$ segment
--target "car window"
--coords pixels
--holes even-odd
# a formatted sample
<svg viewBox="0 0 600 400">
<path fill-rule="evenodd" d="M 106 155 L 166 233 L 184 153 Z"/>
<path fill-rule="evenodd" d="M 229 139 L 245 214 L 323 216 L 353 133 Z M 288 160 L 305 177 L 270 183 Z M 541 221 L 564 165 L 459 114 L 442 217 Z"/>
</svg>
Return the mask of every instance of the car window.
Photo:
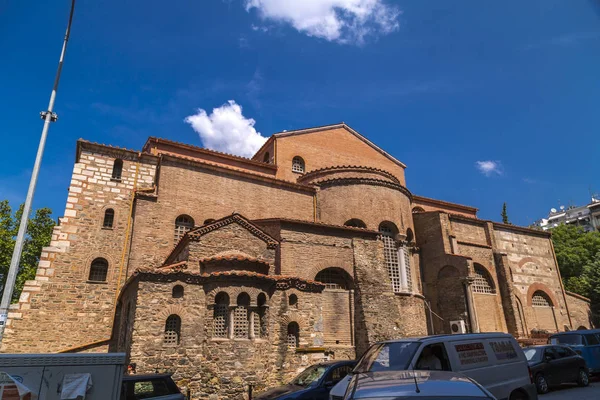
<svg viewBox="0 0 600 400">
<path fill-rule="evenodd" d="M 528 361 L 541 361 L 543 352 L 541 348 L 530 347 L 532 348 L 528 348 L 524 349 L 524 353 Z"/>
<path fill-rule="evenodd" d="M 396 371 L 408 369 L 409 364 L 420 344 L 419 342 L 384 342 L 372 346 L 361 358 L 354 370 L 359 373 L 379 371 Z"/>
<path fill-rule="evenodd" d="M 345 365 L 333 369 L 330 371 L 325 380 L 327 382 L 332 382 L 336 383 L 338 382 L 352 371 L 353 367 L 349 365 Z"/>
<path fill-rule="evenodd" d="M 164 396 L 177 392 L 172 392 L 169 388 L 169 386 L 165 380 L 161 379 L 153 379 L 151 380 L 147 380 L 134 382 L 134 399 L 146 399 L 154 397 Z"/>
<path fill-rule="evenodd" d="M 582 335 L 576 334 L 569 334 L 565 335 L 557 335 L 553 336 L 548 340 L 552 344 L 558 344 L 575 345 L 579 345 L 583 344 L 583 340 Z"/>
<path fill-rule="evenodd" d="M 577 356 L 577 353 L 575 351 L 568 347 L 564 347 L 565 351 L 567 352 L 567 356 Z"/>
<path fill-rule="evenodd" d="M 293 384 L 306 387 L 318 382 L 323 375 L 326 371 L 328 367 L 321 365 L 312 365 L 300 373 L 292 382 Z"/>
<path fill-rule="evenodd" d="M 451 370 L 450 365 L 445 347 L 443 343 L 436 343 L 425 346 L 422 350 L 416 365 L 416 368 L 422 370 L 440 370 L 449 371 Z"/>
<path fill-rule="evenodd" d="M 555 352 L 556 352 L 557 358 L 564 358 L 569 356 L 569 353 L 568 353 L 566 348 L 558 346 L 554 348 Z"/>
<path fill-rule="evenodd" d="M 548 358 L 548 357 L 553 360 L 557 358 L 557 356 L 555 352 L 554 347 L 547 347 L 544 351 L 544 359 Z"/>
<path fill-rule="evenodd" d="M 596 345 L 600 344 L 596 335 L 594 334 L 585 334 L 584 336 L 586 339 L 588 345 Z"/>
</svg>

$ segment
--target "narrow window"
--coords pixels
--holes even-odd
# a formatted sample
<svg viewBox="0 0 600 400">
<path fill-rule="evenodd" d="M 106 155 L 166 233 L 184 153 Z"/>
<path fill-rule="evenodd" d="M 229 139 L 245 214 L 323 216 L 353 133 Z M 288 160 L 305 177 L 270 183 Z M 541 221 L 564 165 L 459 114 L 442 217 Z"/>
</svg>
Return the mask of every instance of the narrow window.
<svg viewBox="0 0 600 400">
<path fill-rule="evenodd" d="M 96 258 L 92 263 L 90 269 L 88 280 L 96 282 L 105 282 L 107 277 L 108 267 L 108 263 L 105 259 L 101 258 Z"/>
<path fill-rule="evenodd" d="M 264 155 L 263 162 L 268 163 L 270 163 L 270 156 L 269 152 L 266 152 Z"/>
<path fill-rule="evenodd" d="M 299 345 L 299 327 L 298 323 L 294 322 L 290 322 L 287 327 L 287 345 L 289 349 L 294 349 L 298 347 Z"/>
<path fill-rule="evenodd" d="M 167 319 L 165 324 L 164 345 L 178 345 L 180 342 L 181 318 L 175 314 L 171 314 Z"/>
<path fill-rule="evenodd" d="M 113 228 L 114 218 L 114 210 L 112 209 L 108 209 L 105 211 L 103 223 L 103 228 L 107 228 L 109 229 Z"/>
<path fill-rule="evenodd" d="M 194 219 L 187 215 L 181 215 L 177 217 L 175 222 L 174 239 L 175 243 L 179 242 L 179 240 L 183 237 L 185 233 L 192 229 L 194 226 Z"/>
<path fill-rule="evenodd" d="M 121 180 L 122 176 L 123 162 L 121 159 L 115 159 L 114 161 L 112 173 L 112 179 L 117 180 Z"/>
<path fill-rule="evenodd" d="M 402 292 L 402 284 L 397 246 L 394 238 L 398 231 L 393 223 L 384 222 L 379 225 L 380 238 L 383 242 L 384 246 L 384 255 L 389 277 L 390 278 L 393 290 L 396 293 Z"/>
<path fill-rule="evenodd" d="M 254 338 L 263 338 L 267 337 L 267 313 L 266 296 L 264 293 L 260 293 L 257 299 L 257 306 L 255 314 L 254 323 L 253 330 L 254 328 Z"/>
<path fill-rule="evenodd" d="M 301 157 L 297 156 L 295 156 L 292 161 L 292 171 L 298 173 L 304 173 L 305 171 L 305 165 L 304 161 Z"/>
<path fill-rule="evenodd" d="M 475 279 L 472 288 L 474 293 L 479 293 L 494 294 L 495 292 L 493 281 L 491 277 L 486 268 L 480 265 L 474 265 Z"/>
<path fill-rule="evenodd" d="M 366 229 L 367 227 L 365 223 L 362 220 L 354 218 L 349 220 L 344 223 L 345 226 L 361 228 Z"/>
<path fill-rule="evenodd" d="M 237 299 L 237 305 L 234 311 L 234 315 L 233 334 L 234 338 L 249 338 L 249 317 L 248 310 L 250 303 L 250 296 L 246 293 L 241 293 Z"/>
<path fill-rule="evenodd" d="M 292 293 L 289 297 L 289 305 L 293 307 L 297 307 L 298 303 L 298 299 L 297 295 L 293 294 Z"/>
<path fill-rule="evenodd" d="M 177 285 L 173 287 L 172 292 L 172 297 L 175 298 L 183 298 L 184 294 L 184 289 L 182 285 Z"/>
<path fill-rule="evenodd" d="M 542 307 L 552 307 L 552 303 L 551 301 L 545 292 L 541 291 L 537 291 L 533 294 L 532 299 L 532 304 L 533 306 Z"/>
<path fill-rule="evenodd" d="M 221 292 L 216 295 L 213 316 L 213 336 L 219 338 L 227 338 L 229 330 L 229 297 L 225 292 Z"/>
</svg>

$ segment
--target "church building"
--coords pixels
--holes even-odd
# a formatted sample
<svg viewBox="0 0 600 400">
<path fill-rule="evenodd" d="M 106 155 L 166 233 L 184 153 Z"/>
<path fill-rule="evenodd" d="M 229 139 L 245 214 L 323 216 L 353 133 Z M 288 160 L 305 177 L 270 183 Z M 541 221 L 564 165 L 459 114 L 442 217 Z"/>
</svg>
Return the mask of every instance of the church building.
<svg viewBox="0 0 600 400">
<path fill-rule="evenodd" d="M 78 140 L 65 212 L 55 228 L 50 246 L 43 249 L 35 280 L 26 283 L 19 302 L 11 307 L 2 345 L 2 353 L 124 351 L 139 373 L 171 371 L 179 386 L 189 388 L 194 399 L 237 399 L 252 386 L 257 390 L 284 382 L 306 366 L 322 360 L 356 358 L 371 344 L 379 340 L 432 334 L 501 331 L 525 341 L 541 333 L 590 328 L 589 299 L 564 291 L 549 233 L 480 219 L 475 208 L 412 194 L 405 180 L 405 164 L 344 123 L 273 134 L 252 158 L 245 158 L 151 136 L 139 151 Z"/>
</svg>

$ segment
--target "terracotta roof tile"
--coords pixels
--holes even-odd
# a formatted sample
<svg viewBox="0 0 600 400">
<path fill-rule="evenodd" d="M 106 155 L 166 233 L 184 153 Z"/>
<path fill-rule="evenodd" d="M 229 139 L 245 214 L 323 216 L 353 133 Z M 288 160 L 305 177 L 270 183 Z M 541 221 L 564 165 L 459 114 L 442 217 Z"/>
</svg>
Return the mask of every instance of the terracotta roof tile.
<svg viewBox="0 0 600 400">
<path fill-rule="evenodd" d="M 349 230 L 353 231 L 369 233 L 375 234 L 379 234 L 378 231 L 366 228 L 354 227 L 344 225 L 340 225 L 332 224 L 321 222 L 308 221 L 304 220 L 287 218 L 268 218 L 264 219 L 258 219 L 252 221 L 259 224 L 262 222 L 285 222 L 316 226 L 324 227 L 329 228 Z"/>
</svg>

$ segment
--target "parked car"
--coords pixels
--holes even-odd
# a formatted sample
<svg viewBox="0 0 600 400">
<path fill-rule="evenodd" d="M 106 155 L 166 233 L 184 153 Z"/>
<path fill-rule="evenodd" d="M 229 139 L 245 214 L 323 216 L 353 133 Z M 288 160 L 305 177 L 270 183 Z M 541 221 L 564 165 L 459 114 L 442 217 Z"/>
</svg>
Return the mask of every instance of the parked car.
<svg viewBox="0 0 600 400">
<path fill-rule="evenodd" d="M 452 372 L 438 371 L 424 371 L 412 371 L 371 372 L 354 374 L 351 380 L 348 391 L 343 400 L 375 400 L 379 399 L 384 400 L 422 399 L 433 400 L 485 400 L 496 399 L 492 394 L 475 381 L 463 375 Z"/>
<path fill-rule="evenodd" d="M 584 359 L 567 346 L 553 345 L 544 345 L 542 346 L 532 346 L 524 349 L 538 393 L 543 394 L 549 392 L 550 386 L 576 382 L 580 386 L 587 386 L 589 382 L 588 368 Z"/>
<path fill-rule="evenodd" d="M 139 400 L 143 399 L 160 400 L 184 400 L 186 399 L 172 379 L 170 374 L 153 374 L 143 375 L 127 375 L 123 377 L 121 396 L 120 400 Z"/>
<path fill-rule="evenodd" d="M 600 373 L 600 329 L 596 329 L 592 330 L 582 330 L 559 333 L 550 336 L 548 340 L 548 344 L 557 344 L 566 345 L 572 348 L 576 353 L 581 355 L 585 360 L 590 374 L 595 374 Z"/>
<path fill-rule="evenodd" d="M 450 371 L 461 373 L 479 383 L 497 398 L 513 400 L 537 400 L 537 391 L 530 374 L 527 359 L 513 336 L 503 333 L 484 333 L 478 334 L 437 335 L 418 338 L 407 338 L 377 343 L 370 347 L 358 362 L 352 374 L 385 371 L 398 371 L 420 369 Z M 335 400 L 342 398 L 346 392 L 350 379 L 345 378 L 331 390 L 330 395 Z"/>
<path fill-rule="evenodd" d="M 312 365 L 303 371 L 287 385 L 277 387 L 270 389 L 253 398 L 259 400 L 275 399 L 280 400 L 302 399 L 319 400 L 327 400 L 330 389 L 348 374 L 352 371 L 357 361 L 332 361 Z"/>
</svg>

